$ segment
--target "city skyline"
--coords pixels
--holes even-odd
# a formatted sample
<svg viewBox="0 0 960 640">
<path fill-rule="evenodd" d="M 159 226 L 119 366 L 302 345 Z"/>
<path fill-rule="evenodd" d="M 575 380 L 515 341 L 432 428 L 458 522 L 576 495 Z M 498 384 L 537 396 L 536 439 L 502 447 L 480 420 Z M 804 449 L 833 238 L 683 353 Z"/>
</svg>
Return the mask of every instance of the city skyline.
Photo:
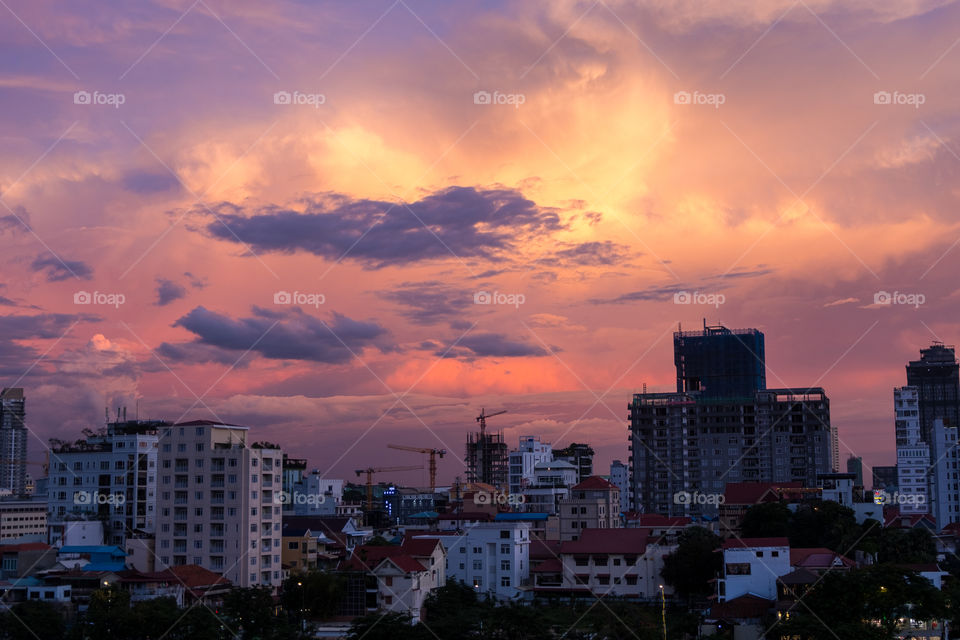
<svg viewBox="0 0 960 640">
<path fill-rule="evenodd" d="M 823 387 L 840 440 L 839 460 L 861 455 L 867 468 L 895 463 L 893 388 L 905 385 L 904 366 L 934 341 L 958 342 L 956 194 L 949 189 L 960 165 L 957 120 L 955 2 L 918 2 L 890 9 L 823 1 L 749 8 L 707 2 L 696 13 L 665 4 L 389 3 L 330 7 L 158 3 L 99 22 L 85 8 L 14 2 L 4 9 L 0 96 L 7 112 L 0 125 L 7 152 L 0 160 L 0 387 L 25 388 L 30 460 L 42 455 L 47 438 L 74 440 L 119 406 L 140 417 L 176 421 L 208 419 L 247 426 L 330 476 L 353 480 L 355 469 L 378 464 L 421 464 L 423 456 L 389 451 L 385 443 L 447 449 L 437 474 L 447 484 L 463 472 L 464 442 L 480 409 L 509 411 L 491 423 L 513 449 L 519 436 L 535 434 L 557 447 L 580 441 L 594 446 L 598 470 L 627 457 L 628 405 L 634 392 L 676 390 L 670 338 L 678 326 L 755 327 L 765 334 L 768 387 Z M 397 475 L 397 480 L 426 486 L 425 472 Z"/>
</svg>

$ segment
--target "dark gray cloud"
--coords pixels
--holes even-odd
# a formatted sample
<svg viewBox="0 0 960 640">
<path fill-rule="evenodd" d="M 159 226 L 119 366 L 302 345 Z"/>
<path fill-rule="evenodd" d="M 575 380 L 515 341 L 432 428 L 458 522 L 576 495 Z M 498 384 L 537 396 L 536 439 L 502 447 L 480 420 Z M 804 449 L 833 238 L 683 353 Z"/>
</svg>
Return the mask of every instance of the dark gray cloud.
<svg viewBox="0 0 960 640">
<path fill-rule="evenodd" d="M 39 362 L 42 352 L 28 344 L 22 344 L 24 340 L 47 339 L 58 340 L 64 336 L 75 322 L 96 322 L 100 320 L 97 316 L 82 314 L 41 313 L 30 315 L 0 315 L 0 376 L 6 378 L 23 376 L 29 371 L 32 376 L 42 375 L 44 371 L 43 363 Z M 1 386 L 11 384 L 14 380 L 6 380 Z M 31 368 L 34 363 L 38 365 Z"/>
<path fill-rule="evenodd" d="M 227 202 L 215 207 L 219 219 L 209 223 L 205 230 L 215 238 L 248 244 L 254 251 L 290 253 L 304 251 L 330 259 L 349 259 L 358 261 L 372 269 L 456 256 L 465 258 L 493 256 L 538 233 L 547 233 L 564 228 L 556 210 L 540 207 L 515 190 L 503 189 L 478 190 L 472 187 L 451 187 L 405 205 L 381 201 L 352 199 L 338 194 L 324 194 L 308 199 L 302 212 L 271 206 L 249 211 Z"/>
<path fill-rule="evenodd" d="M 547 264 L 570 264 L 584 266 L 598 266 L 619 265 L 625 263 L 630 257 L 628 246 L 608 241 L 592 241 L 580 243 L 565 243 L 563 249 L 559 249 L 540 261 Z"/>
<path fill-rule="evenodd" d="M 4 215 L 0 215 L 0 233 L 9 230 L 14 231 L 21 230 L 25 230 L 24 224 L 29 225 L 29 215 L 26 209 L 21 206 L 14 206 Z"/>
<path fill-rule="evenodd" d="M 162 278 L 157 278 L 157 300 L 155 304 L 158 306 L 164 306 L 172 302 L 185 297 L 187 293 L 186 289 L 182 286 L 170 280 Z"/>
<path fill-rule="evenodd" d="M 12 300 L 4 296 L 0 295 L 0 306 L 17 306 L 17 304 Z"/>
<path fill-rule="evenodd" d="M 542 356 L 549 355 L 546 350 L 538 346 L 510 338 L 503 334 L 488 332 L 467 335 L 457 341 L 452 348 L 448 346 L 437 350 L 436 354 L 444 357 L 472 359 L 478 357 L 509 357 Z"/>
<path fill-rule="evenodd" d="M 378 294 L 383 298 L 401 305 L 400 315 L 419 325 L 433 325 L 446 322 L 461 324 L 466 310 L 473 305 L 472 293 L 450 286 L 438 281 L 428 281 L 417 283 L 405 283 Z"/>
<path fill-rule="evenodd" d="M 48 282 L 56 282 L 65 280 L 71 278 L 86 279 L 90 279 L 93 273 L 93 269 L 88 265 L 81 261 L 64 260 L 52 255 L 46 256 L 41 254 L 31 263 L 31 267 L 34 272 L 43 272 Z"/>
<path fill-rule="evenodd" d="M 373 346 L 385 351 L 393 347 L 387 342 L 387 330 L 375 323 L 354 320 L 336 312 L 332 313 L 332 322 L 328 322 L 304 312 L 298 307 L 275 311 L 253 306 L 253 316 L 235 319 L 198 306 L 173 324 L 198 336 L 193 343 L 172 345 L 165 342 L 157 351 L 170 359 L 193 360 L 191 345 L 196 344 L 242 353 L 249 350 L 271 359 L 307 360 L 328 363 L 340 363 L 347 362 L 366 347 Z M 199 356 L 206 360 L 211 358 L 209 351 L 202 351 Z"/>
<path fill-rule="evenodd" d="M 174 175 L 168 172 L 163 172 L 155 173 L 144 171 L 131 171 L 122 176 L 121 183 L 123 188 L 129 191 L 143 195 L 147 195 L 180 188 L 180 184 Z"/>
<path fill-rule="evenodd" d="M 683 291 L 687 291 L 697 288 L 680 284 L 657 287 L 651 287 L 627 293 L 611 298 L 602 299 L 598 298 L 589 300 L 593 304 L 619 304 L 642 301 L 667 301 L 673 299 L 674 294 Z"/>
<path fill-rule="evenodd" d="M 775 269 L 768 268 L 764 265 L 759 265 L 753 269 L 734 270 L 728 273 L 718 274 L 705 278 L 708 280 L 716 280 L 760 277 L 774 273 Z"/>
</svg>

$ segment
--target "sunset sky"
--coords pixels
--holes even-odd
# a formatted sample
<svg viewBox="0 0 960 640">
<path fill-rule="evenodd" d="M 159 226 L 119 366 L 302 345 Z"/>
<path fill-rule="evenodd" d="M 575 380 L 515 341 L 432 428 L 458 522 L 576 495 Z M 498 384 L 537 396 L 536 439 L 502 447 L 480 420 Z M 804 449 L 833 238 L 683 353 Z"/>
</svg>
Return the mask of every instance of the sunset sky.
<svg viewBox="0 0 960 640">
<path fill-rule="evenodd" d="M 672 331 L 710 323 L 765 332 L 769 386 L 824 386 L 845 459 L 852 451 L 869 465 L 894 463 L 892 388 L 905 383 L 904 365 L 933 340 L 960 344 L 960 83 L 960 4 L 942 1 L 699 1 L 349 2 L 178 0 L 129 3 L 0 0 L 0 385 L 25 387 L 32 460 L 42 460 L 47 438 L 73 439 L 103 423 L 105 406 L 167 421 L 206 418 L 244 425 L 331 476 L 351 480 L 360 466 L 419 464 L 421 456 L 385 449 L 388 443 L 445 448 L 441 481 L 463 474 L 464 439 L 480 409 L 509 411 L 489 421 L 515 446 L 518 436 L 535 433 L 560 446 L 576 441 L 595 445 L 598 473 L 627 454 L 627 402 L 639 389 L 673 391 Z M 425 485 L 425 471 L 384 477 Z M 278 291 L 300 294 L 292 305 Z"/>
</svg>

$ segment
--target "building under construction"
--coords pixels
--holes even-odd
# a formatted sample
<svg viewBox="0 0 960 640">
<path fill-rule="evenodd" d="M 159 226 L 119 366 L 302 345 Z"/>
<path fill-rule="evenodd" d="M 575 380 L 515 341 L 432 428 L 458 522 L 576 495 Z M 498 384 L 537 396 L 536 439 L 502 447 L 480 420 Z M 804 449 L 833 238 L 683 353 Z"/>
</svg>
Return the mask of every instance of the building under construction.
<svg viewBox="0 0 960 640">
<path fill-rule="evenodd" d="M 480 433 L 468 433 L 465 459 L 467 467 L 467 481 L 485 483 L 491 485 L 504 492 L 508 491 L 509 472 L 508 457 L 508 448 L 503 436 L 503 431 L 491 434 L 486 432 L 486 418 L 505 413 L 505 410 L 486 415 L 482 409 L 480 416 L 475 419 L 480 425 Z"/>
</svg>

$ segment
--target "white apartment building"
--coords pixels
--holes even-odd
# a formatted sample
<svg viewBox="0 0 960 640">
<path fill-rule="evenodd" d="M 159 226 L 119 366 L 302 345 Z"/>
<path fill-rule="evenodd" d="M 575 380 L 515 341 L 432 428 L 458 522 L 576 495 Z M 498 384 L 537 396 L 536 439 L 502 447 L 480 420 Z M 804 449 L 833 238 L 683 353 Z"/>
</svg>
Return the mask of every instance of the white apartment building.
<svg viewBox="0 0 960 640">
<path fill-rule="evenodd" d="M 290 499 L 293 505 L 295 515 L 336 515 L 337 507 L 342 504 L 343 489 L 345 481 L 341 479 L 324 478 L 316 471 L 304 477 L 302 483 L 294 485 Z"/>
<path fill-rule="evenodd" d="M 50 459 L 48 490 L 48 521 L 50 541 L 54 543 L 62 539 L 66 521 L 80 519 L 103 519 L 105 544 L 123 547 L 127 537 L 139 532 L 148 535 L 154 533 L 156 521 L 157 430 L 165 424 L 158 421 L 134 421 L 110 423 L 99 435 L 86 430 L 87 438 L 73 443 L 54 442 Z"/>
<path fill-rule="evenodd" d="M 47 537 L 47 504 L 45 500 L 25 499 L 0 500 L 0 542 L 26 537 L 46 541 Z"/>
<path fill-rule="evenodd" d="M 530 575 L 530 524 L 525 522 L 499 522 L 495 523 L 482 523 L 466 528 L 462 534 L 445 534 L 430 533 L 418 534 L 415 538 L 438 539 L 446 550 L 446 576 L 472 587 L 478 594 L 487 595 L 502 601 L 518 600 L 523 593 L 522 587 L 528 586 Z"/>
<path fill-rule="evenodd" d="M 535 466 L 542 462 L 549 462 L 553 460 L 552 447 L 550 443 L 541 442 L 539 436 L 520 436 L 518 448 L 509 453 L 509 490 L 511 494 L 520 494 L 525 487 L 534 483 Z"/>
<path fill-rule="evenodd" d="M 723 543 L 723 577 L 718 580 L 718 602 L 724 602 L 747 594 L 774 601 L 777 597 L 777 578 L 792 572 L 789 542 L 787 538 L 730 538 Z"/>
<path fill-rule="evenodd" d="M 248 442 L 248 428 L 204 420 L 177 424 L 163 429 L 160 435 L 158 495 L 158 525 L 156 534 L 157 572 L 172 566 L 194 564 L 222 574 L 236 585 L 243 587 L 260 586 L 279 587 L 283 577 L 281 565 L 281 505 L 276 503 L 274 493 L 282 490 L 282 451 L 273 445 Z"/>
<path fill-rule="evenodd" d="M 894 393 L 898 486 L 898 494 L 895 501 L 902 515 L 923 514 L 929 513 L 931 497 L 929 491 L 928 471 L 931 460 L 930 444 L 922 440 L 921 434 L 918 401 L 919 391 L 917 387 L 906 386 L 893 389 Z"/>
<path fill-rule="evenodd" d="M 559 502 L 570 494 L 570 488 L 577 483 L 578 472 L 576 467 L 567 461 L 558 460 L 537 463 L 534 467 L 534 477 L 531 485 L 522 490 L 524 501 L 521 506 L 525 512 L 547 513 L 553 515 L 559 513 Z"/>
<path fill-rule="evenodd" d="M 620 489 L 620 495 L 621 503 L 625 508 L 633 503 L 629 498 L 629 466 L 625 464 L 620 460 L 615 460 L 611 463 L 609 481 Z"/>
<path fill-rule="evenodd" d="M 960 522 L 960 473 L 957 466 L 960 459 L 960 450 L 958 446 L 958 428 L 945 426 L 942 419 L 935 419 L 933 427 L 933 445 L 931 454 L 934 460 L 929 476 L 931 485 L 930 490 L 931 497 L 930 512 L 934 517 L 938 531 L 951 523 Z"/>
</svg>

